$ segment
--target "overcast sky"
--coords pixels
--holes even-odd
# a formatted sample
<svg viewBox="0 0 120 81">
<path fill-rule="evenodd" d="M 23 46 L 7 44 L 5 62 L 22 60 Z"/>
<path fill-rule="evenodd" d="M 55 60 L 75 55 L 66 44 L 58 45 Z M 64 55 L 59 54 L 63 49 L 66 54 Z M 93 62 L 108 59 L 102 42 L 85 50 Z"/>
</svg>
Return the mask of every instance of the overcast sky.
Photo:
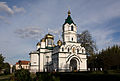
<svg viewBox="0 0 120 81">
<path fill-rule="evenodd" d="M 0 0 L 0 53 L 2 53 L 5 58 L 5 61 L 10 62 L 8 63 L 14 64 L 19 60 L 29 60 L 29 52 L 32 51 L 36 50 L 36 44 L 43 36 L 49 32 L 53 32 L 52 33 L 55 37 L 55 43 L 61 34 L 62 25 L 67 17 L 68 8 L 71 12 L 71 16 L 74 22 L 77 26 L 78 33 L 80 33 L 85 30 L 87 30 L 91 33 L 93 38 L 96 42 L 97 46 L 99 50 L 104 49 L 109 46 L 116 44 L 120 45 L 120 0 Z"/>
</svg>

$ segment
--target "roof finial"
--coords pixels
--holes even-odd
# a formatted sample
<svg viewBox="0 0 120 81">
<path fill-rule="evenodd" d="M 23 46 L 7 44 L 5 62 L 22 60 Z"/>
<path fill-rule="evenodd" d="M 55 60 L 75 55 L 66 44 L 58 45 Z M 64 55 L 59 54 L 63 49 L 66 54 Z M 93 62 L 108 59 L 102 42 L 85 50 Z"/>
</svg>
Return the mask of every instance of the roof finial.
<svg viewBox="0 0 120 81">
<path fill-rule="evenodd" d="M 72 14 L 71 13 L 69 9 L 68 11 L 68 15 Z"/>
</svg>

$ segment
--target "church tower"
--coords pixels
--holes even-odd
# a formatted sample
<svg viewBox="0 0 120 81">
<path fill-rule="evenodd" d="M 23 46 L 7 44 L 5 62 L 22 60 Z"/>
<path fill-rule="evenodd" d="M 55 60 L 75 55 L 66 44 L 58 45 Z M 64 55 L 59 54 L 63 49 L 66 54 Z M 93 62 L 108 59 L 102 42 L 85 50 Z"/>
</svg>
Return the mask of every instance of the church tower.
<svg viewBox="0 0 120 81">
<path fill-rule="evenodd" d="M 76 35 L 77 31 L 76 23 L 75 25 L 74 23 L 70 15 L 71 15 L 70 9 L 68 12 L 68 16 L 66 20 L 65 18 L 65 23 L 63 25 L 63 33 L 62 31 L 63 42 L 77 42 L 77 33 Z"/>
</svg>

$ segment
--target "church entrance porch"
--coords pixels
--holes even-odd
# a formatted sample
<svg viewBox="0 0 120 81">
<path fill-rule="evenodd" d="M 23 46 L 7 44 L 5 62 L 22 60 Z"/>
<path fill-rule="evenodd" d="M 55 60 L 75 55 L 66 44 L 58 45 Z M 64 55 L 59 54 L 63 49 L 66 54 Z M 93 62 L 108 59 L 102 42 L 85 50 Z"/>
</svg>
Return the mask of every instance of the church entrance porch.
<svg viewBox="0 0 120 81">
<path fill-rule="evenodd" d="M 77 70 L 77 62 L 74 58 L 70 60 L 70 70 L 73 71 Z"/>
<path fill-rule="evenodd" d="M 81 61 L 80 57 L 74 54 L 72 54 L 66 59 L 67 61 L 65 62 L 69 65 L 68 66 L 70 72 L 73 71 L 79 71 L 80 69 L 80 65 Z"/>
</svg>

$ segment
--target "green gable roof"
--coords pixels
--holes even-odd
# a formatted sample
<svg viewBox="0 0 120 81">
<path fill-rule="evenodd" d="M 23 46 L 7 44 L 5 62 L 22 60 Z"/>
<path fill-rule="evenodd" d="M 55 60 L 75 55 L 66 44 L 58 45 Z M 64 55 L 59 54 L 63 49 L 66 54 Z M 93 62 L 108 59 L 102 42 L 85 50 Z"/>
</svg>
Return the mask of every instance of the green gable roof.
<svg viewBox="0 0 120 81">
<path fill-rule="evenodd" d="M 65 18 L 65 23 L 64 24 L 68 23 L 69 24 L 73 24 L 71 23 L 75 24 L 74 23 L 70 15 L 71 14 L 69 10 L 68 12 L 68 16 L 66 20 Z"/>
<path fill-rule="evenodd" d="M 67 19 L 66 19 L 64 24 L 69 23 L 67 24 L 71 24 L 74 23 L 70 15 L 68 15 Z"/>
</svg>

